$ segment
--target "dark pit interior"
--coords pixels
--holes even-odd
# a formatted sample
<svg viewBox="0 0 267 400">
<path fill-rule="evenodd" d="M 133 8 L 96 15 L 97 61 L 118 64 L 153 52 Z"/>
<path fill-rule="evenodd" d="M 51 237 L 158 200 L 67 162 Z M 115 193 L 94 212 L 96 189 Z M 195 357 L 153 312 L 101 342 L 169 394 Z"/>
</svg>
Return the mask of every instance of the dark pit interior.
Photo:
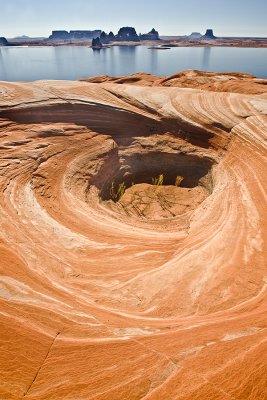
<svg viewBox="0 0 267 400">
<path fill-rule="evenodd" d="M 201 158 L 195 155 L 179 153 L 149 152 L 147 153 L 134 153 L 129 156 L 121 155 L 117 161 L 117 166 L 113 165 L 114 174 L 108 174 L 108 178 L 100 189 L 100 196 L 102 200 L 113 200 L 110 193 L 112 182 L 116 190 L 122 182 L 128 188 L 136 184 L 145 183 L 152 184 L 152 179 L 163 175 L 163 186 L 175 185 L 176 176 L 184 177 L 179 187 L 192 188 L 201 186 L 205 188 L 210 195 L 213 185 L 212 183 L 211 170 L 214 161 L 207 158 Z"/>
</svg>

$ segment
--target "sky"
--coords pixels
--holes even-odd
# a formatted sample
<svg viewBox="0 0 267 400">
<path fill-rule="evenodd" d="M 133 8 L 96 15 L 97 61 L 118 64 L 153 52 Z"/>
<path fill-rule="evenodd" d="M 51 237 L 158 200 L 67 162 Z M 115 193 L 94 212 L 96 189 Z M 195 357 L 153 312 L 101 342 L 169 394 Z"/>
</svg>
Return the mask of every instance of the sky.
<svg viewBox="0 0 267 400">
<path fill-rule="evenodd" d="M 194 31 L 204 33 L 207 28 L 212 28 L 216 36 L 262 36 L 267 37 L 267 0 L 159 0 L 46 0 L 0 0 L 0 35 L 9 38 L 22 35 L 33 36 L 49 36 L 52 30 L 88 30 L 99 29 L 116 33 L 121 26 L 135 26 L 137 33 L 150 31 L 152 27 L 156 28 L 161 35 L 186 35 Z"/>
</svg>

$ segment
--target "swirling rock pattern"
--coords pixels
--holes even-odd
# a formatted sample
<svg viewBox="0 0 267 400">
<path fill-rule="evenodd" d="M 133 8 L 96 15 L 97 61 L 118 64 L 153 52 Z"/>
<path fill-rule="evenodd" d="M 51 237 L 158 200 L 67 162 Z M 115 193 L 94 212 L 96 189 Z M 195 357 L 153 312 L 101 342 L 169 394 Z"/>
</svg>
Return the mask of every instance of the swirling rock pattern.
<svg viewBox="0 0 267 400">
<path fill-rule="evenodd" d="M 266 83 L 252 77 L 199 74 L 194 78 L 189 71 L 177 83 L 177 77 L 167 85 L 142 77 L 141 86 L 108 82 L 101 83 L 46 81 L 27 83 L 0 83 L 0 268 L 0 341 L 0 399 L 30 399 L 35 400 L 84 399 L 162 399 L 263 400 L 267 398 L 267 329 L 266 207 L 266 167 L 267 100 Z M 110 193 L 112 181 L 116 187 L 124 181 L 126 192 L 115 202 Z M 151 179 L 164 174 L 164 186 L 151 186 Z M 177 175 L 185 178 L 180 186 L 173 186 Z M 209 87 L 204 91 L 201 82 Z"/>
</svg>

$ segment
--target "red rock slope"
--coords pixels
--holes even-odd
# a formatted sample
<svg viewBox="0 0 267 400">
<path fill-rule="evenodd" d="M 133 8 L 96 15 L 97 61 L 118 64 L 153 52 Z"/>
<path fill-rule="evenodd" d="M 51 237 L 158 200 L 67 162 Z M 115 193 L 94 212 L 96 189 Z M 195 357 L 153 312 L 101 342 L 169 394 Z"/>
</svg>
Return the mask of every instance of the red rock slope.
<svg viewBox="0 0 267 400">
<path fill-rule="evenodd" d="M 51 81 L 28 83 L 0 83 L 0 342 L 0 399 L 51 400 L 157 399 L 202 400 L 267 400 L 267 361 L 266 164 L 267 104 L 266 82 L 247 77 L 195 76 L 189 71 L 178 82 L 148 85 Z M 112 198 L 112 184 L 116 194 L 120 183 L 125 183 L 126 191 L 120 198 Z M 151 185 L 153 178 L 164 176 L 163 186 Z M 174 185 L 177 176 L 183 177 L 182 185 Z"/>
</svg>

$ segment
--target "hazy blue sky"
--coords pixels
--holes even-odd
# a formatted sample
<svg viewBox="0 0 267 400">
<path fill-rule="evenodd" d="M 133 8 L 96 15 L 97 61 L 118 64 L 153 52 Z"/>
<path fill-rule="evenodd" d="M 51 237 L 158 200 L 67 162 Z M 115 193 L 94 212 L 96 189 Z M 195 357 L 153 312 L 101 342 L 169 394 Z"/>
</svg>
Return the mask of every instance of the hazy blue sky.
<svg viewBox="0 0 267 400">
<path fill-rule="evenodd" d="M 154 27 L 163 35 L 179 35 L 188 34 L 194 31 L 204 32 L 206 28 L 213 28 L 216 35 L 221 36 L 245 36 L 267 36 L 267 0 L 152 0 L 35 0 L 0 0 L 0 36 L 10 37 L 24 34 L 34 36 L 48 36 L 52 30 L 61 29 L 92 29 L 99 28 L 107 31 L 112 30 L 115 34 L 121 26 L 134 26 L 138 32 L 146 32 Z"/>
</svg>

